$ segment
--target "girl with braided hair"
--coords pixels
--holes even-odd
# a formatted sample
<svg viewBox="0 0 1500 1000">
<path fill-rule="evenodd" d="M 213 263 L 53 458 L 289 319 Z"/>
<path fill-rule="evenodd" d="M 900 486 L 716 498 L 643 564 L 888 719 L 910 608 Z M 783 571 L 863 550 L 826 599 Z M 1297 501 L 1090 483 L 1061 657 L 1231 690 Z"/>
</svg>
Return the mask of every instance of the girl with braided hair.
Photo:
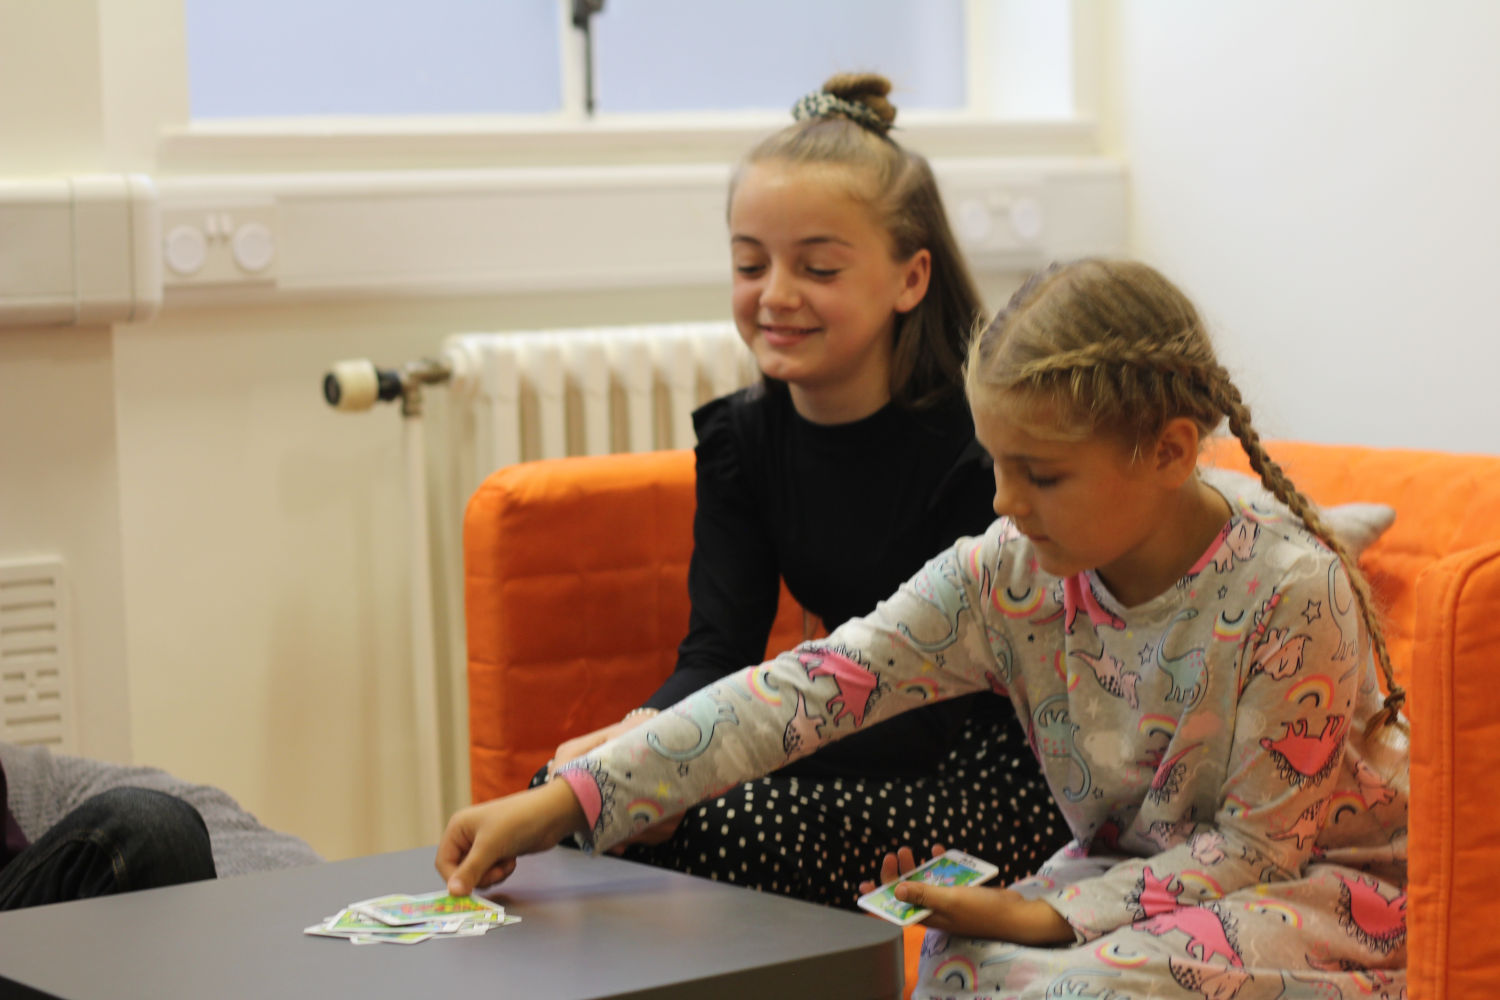
<svg viewBox="0 0 1500 1000">
<path fill-rule="evenodd" d="M 627 838 L 653 809 L 671 810 L 914 707 L 913 682 L 931 682 L 939 697 L 991 690 L 1014 705 L 1075 840 L 1030 877 L 1003 888 L 901 885 L 898 897 L 931 910 L 916 997 L 1154 997 L 1252 1000 L 1301 996 L 1405 996 L 1406 746 L 1401 704 L 1367 590 L 1352 560 L 1261 445 L 1246 408 L 1185 295 L 1157 272 L 1140 263 L 1089 260 L 1051 269 L 1028 282 L 970 347 L 965 382 L 979 440 L 993 458 L 995 522 L 979 537 L 959 539 L 870 614 L 760 666 L 748 667 L 563 768 L 559 782 L 461 812 L 450 821 L 436 863 L 455 893 L 505 876 L 519 854 L 546 848 L 570 832 L 594 848 Z M 1265 491 L 1247 491 L 1197 462 L 1201 440 L 1224 420 L 1250 456 Z M 913 865 L 910 850 L 883 858 L 882 882 Z M 653 748 L 697 746 L 689 759 L 666 759 Z"/>
<path fill-rule="evenodd" d="M 710 402 L 695 413 L 697 506 L 688 582 L 692 613 L 674 671 L 644 704 L 613 725 L 563 743 L 533 785 L 545 782 L 552 771 L 765 654 L 782 579 L 805 610 L 830 628 L 869 611 L 940 549 L 990 523 L 990 473 L 964 401 L 961 369 L 981 303 L 951 234 L 928 163 L 891 140 L 890 82 L 871 74 L 842 74 L 793 108 L 798 120 L 754 146 L 731 181 L 728 211 L 734 320 L 764 375 L 762 384 Z M 1009 703 L 979 695 L 936 704 L 736 788 L 640 832 L 623 853 L 633 860 L 850 909 L 872 858 L 905 844 L 946 844 L 997 860 L 1007 878 L 1028 875 L 1069 838 Z M 874 465 L 894 473 L 877 489 L 856 489 Z"/>
</svg>

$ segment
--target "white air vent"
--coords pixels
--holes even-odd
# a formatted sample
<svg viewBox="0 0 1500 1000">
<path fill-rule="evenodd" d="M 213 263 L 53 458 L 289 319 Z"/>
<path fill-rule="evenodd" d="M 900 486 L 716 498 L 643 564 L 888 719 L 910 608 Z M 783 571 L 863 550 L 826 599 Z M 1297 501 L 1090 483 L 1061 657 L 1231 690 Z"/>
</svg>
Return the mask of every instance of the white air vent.
<svg viewBox="0 0 1500 1000">
<path fill-rule="evenodd" d="M 75 746 L 70 627 L 68 589 L 62 561 L 56 558 L 0 562 L 0 739 L 20 745 L 46 745 L 57 750 L 72 751 Z"/>
</svg>

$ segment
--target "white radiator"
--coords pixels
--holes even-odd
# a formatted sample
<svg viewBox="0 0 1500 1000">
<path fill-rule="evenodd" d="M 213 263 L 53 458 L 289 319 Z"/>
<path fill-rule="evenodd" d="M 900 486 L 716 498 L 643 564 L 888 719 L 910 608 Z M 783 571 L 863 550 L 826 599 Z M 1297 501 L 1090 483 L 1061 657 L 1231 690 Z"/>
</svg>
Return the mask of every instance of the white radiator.
<svg viewBox="0 0 1500 1000">
<path fill-rule="evenodd" d="M 444 356 L 455 370 L 449 392 L 459 412 L 455 425 L 460 442 L 472 432 L 469 444 L 478 477 L 504 466 L 532 459 L 691 447 L 695 443 L 690 413 L 701 403 L 749 383 L 756 375 L 754 362 L 731 322 L 714 322 L 566 329 L 525 332 L 455 334 L 444 341 Z"/>
</svg>

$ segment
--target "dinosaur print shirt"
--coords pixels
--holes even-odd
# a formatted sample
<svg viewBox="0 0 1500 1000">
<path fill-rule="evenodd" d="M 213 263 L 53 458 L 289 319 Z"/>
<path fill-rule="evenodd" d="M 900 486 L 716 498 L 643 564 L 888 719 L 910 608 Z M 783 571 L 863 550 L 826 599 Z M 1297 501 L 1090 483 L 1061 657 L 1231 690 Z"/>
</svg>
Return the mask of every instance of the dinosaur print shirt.
<svg viewBox="0 0 1500 1000">
<path fill-rule="evenodd" d="M 1005 518 L 937 556 L 875 612 L 769 662 L 727 677 L 562 770 L 592 823 L 585 845 L 604 849 L 657 819 L 929 700 L 986 690 L 1010 698 L 1075 839 L 1042 874 L 1043 894 L 1085 941 L 1156 913 L 1163 898 L 1181 905 L 1301 877 L 1318 864 L 1348 870 L 1344 883 L 1355 895 L 1380 879 L 1399 888 L 1405 884 L 1406 752 L 1391 739 L 1365 737 L 1365 724 L 1381 707 L 1375 668 L 1349 581 L 1338 559 L 1266 493 L 1238 491 L 1243 479 L 1202 471 L 1230 501 L 1233 515 L 1198 563 L 1174 586 L 1139 606 L 1122 608 L 1092 571 L 1060 580 L 1040 570 L 1030 543 Z"/>
</svg>

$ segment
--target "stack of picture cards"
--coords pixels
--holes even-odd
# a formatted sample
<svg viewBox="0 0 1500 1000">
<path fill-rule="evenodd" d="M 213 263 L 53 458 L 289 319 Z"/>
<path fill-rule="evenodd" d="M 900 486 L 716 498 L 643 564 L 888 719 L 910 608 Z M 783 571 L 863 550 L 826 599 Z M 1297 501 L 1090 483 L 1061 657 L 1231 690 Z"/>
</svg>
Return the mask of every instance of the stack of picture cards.
<svg viewBox="0 0 1500 1000">
<path fill-rule="evenodd" d="M 897 898 L 894 890 L 901 882 L 916 881 L 938 886 L 977 886 L 993 878 L 998 872 L 997 866 L 961 851 L 950 849 L 857 899 L 858 906 L 900 926 L 907 926 L 925 919 L 933 913 L 930 909 L 920 908 Z"/>
<path fill-rule="evenodd" d="M 352 903 L 320 923 L 305 929 L 307 935 L 344 938 L 355 944 L 416 944 L 426 941 L 478 936 L 492 929 L 520 922 L 520 917 L 507 915 L 502 906 L 479 896 L 455 897 L 441 891 L 422 895 L 393 894 Z"/>
</svg>

